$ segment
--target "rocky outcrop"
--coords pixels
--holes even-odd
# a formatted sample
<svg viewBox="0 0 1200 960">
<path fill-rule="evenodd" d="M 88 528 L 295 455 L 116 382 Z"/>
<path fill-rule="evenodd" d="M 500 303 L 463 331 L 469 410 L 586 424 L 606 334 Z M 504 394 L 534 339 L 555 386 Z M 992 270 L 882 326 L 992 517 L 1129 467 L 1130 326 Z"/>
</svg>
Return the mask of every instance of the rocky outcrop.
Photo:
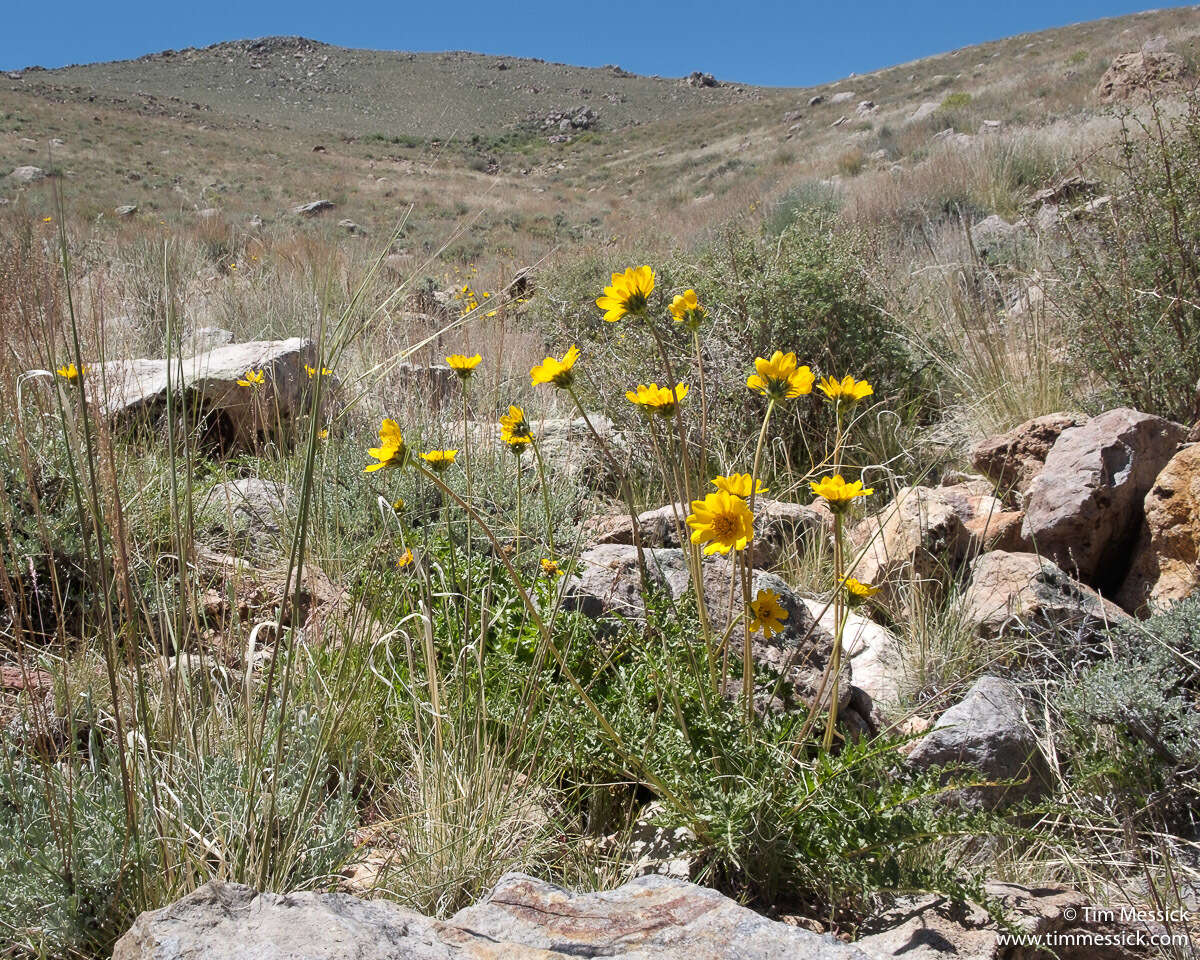
<svg viewBox="0 0 1200 960">
<path fill-rule="evenodd" d="M 943 581 L 968 558 L 986 550 L 1019 547 L 1018 514 L 1007 510 L 1002 502 L 990 494 L 990 484 L 978 480 L 950 486 L 934 488 L 921 486 L 901 489 L 893 502 L 877 514 L 860 522 L 851 532 L 850 540 L 859 556 L 851 572 L 858 580 L 880 587 L 886 596 L 896 596 L 896 587 L 908 579 Z"/>
<path fill-rule="evenodd" d="M 918 741 L 909 755 L 909 763 L 919 769 L 947 766 L 951 778 L 973 774 L 990 781 L 1013 781 L 1009 783 L 987 783 L 956 790 L 956 798 L 965 808 L 994 809 L 1004 805 L 1045 795 L 1050 783 L 1049 767 L 1038 746 L 1037 740 L 1024 715 L 1024 703 L 1019 688 L 1010 681 L 992 676 L 982 676 L 971 688 L 962 701 L 949 709 L 938 719 L 931 731 Z"/>
<path fill-rule="evenodd" d="M 1029 486 L 1022 532 L 1032 549 L 1088 583 L 1102 589 L 1116 589 L 1128 569 L 1130 551 L 1141 527 L 1143 502 L 1158 475 L 1188 432 L 1181 425 L 1127 408 L 1118 408 L 1097 416 L 1082 425 L 1063 430 L 1048 454 L 1043 469 Z"/>
<path fill-rule="evenodd" d="M 1192 444 L 1181 449 L 1160 472 L 1144 501 L 1144 521 L 1129 573 L 1116 598 L 1129 611 L 1150 610 L 1191 596 L 1200 584 L 1200 444 Z"/>
<path fill-rule="evenodd" d="M 26 165 L 14 168 L 9 175 L 10 179 L 18 183 L 34 183 L 46 178 L 47 175 L 45 171 L 39 167 Z"/>
<path fill-rule="evenodd" d="M 981 555 L 972 564 L 970 581 L 963 598 L 964 615 L 983 639 L 1014 635 L 1042 637 L 1052 633 L 1077 635 L 1082 631 L 1097 631 L 1130 618 L 1120 607 L 1104 599 L 1092 589 L 1076 581 L 1050 560 L 1031 553 L 996 551 Z"/>
<path fill-rule="evenodd" d="M 1047 456 L 1062 432 L 1083 422 L 1085 418 L 1069 413 L 1055 413 L 1028 420 L 1007 433 L 991 437 L 974 445 L 970 454 L 973 467 L 993 482 L 1001 496 L 1014 495 L 1019 503 L 1043 467 Z"/>
<path fill-rule="evenodd" d="M 255 478 L 244 478 L 216 484 L 201 501 L 200 515 L 212 518 L 212 526 L 204 532 L 226 551 L 260 560 L 279 557 L 281 530 L 288 514 L 290 491 L 283 483 Z"/>
<path fill-rule="evenodd" d="M 873 929 L 882 926 L 885 930 L 864 937 L 856 945 L 880 960 L 1036 960 L 1049 955 L 1033 944 L 1052 945 L 1059 960 L 1129 960 L 1147 955 L 1133 946 L 1121 946 L 1120 932 L 1130 932 L 1108 917 L 1108 912 L 1088 909 L 1096 905 L 1078 891 L 1056 886 L 1033 888 L 1013 884 L 992 882 L 984 885 L 984 895 L 999 906 L 1011 928 L 1007 931 L 979 905 L 955 903 L 946 898 L 933 895 L 901 898 L 871 925 Z M 1014 932 L 1030 937 L 1029 947 L 1015 946 L 1010 935 Z"/>
<path fill-rule="evenodd" d="M 809 960 L 870 960 L 869 956 L 852 945 L 767 919 L 715 891 L 661 875 L 644 876 L 611 891 L 578 894 L 518 873 L 510 873 L 480 902 L 441 922 L 385 900 L 363 900 L 349 895 L 310 892 L 287 894 L 260 893 L 243 885 L 211 882 L 170 906 L 140 915 L 116 946 L 112 960 L 458 960 L 564 960 L 586 956 L 630 960 L 768 960 L 787 956 Z"/>
<path fill-rule="evenodd" d="M 180 360 L 152 359 L 114 360 L 88 367 L 85 383 L 87 397 L 100 414 L 127 427 L 147 426 L 157 430 L 165 419 L 169 389 L 181 400 L 176 411 L 187 413 L 182 425 L 189 429 L 199 427 L 201 442 L 225 452 L 253 448 L 259 441 L 285 436 L 307 410 L 310 382 L 304 367 L 316 363 L 316 346 L 310 339 L 294 338 L 278 341 L 257 341 L 221 346 Z M 265 380 L 260 386 L 245 387 L 237 385 L 249 369 L 262 372 Z M 327 398 L 337 386 L 332 380 L 326 384 Z"/>
<path fill-rule="evenodd" d="M 1186 65 L 1182 55 L 1167 51 L 1150 49 L 1121 55 L 1116 58 L 1102 77 L 1095 92 L 1102 103 L 1110 103 L 1150 94 L 1162 87 L 1176 83 L 1185 77 Z"/>
<path fill-rule="evenodd" d="M 636 546 L 609 543 L 596 546 L 580 554 L 576 571 L 564 584 L 562 595 L 564 608 L 576 610 L 593 619 L 619 617 L 641 619 L 645 617 L 645 605 Z M 647 577 L 651 589 L 665 589 L 674 597 L 680 597 L 687 589 L 689 580 L 686 559 L 681 549 L 643 549 Z"/>
</svg>

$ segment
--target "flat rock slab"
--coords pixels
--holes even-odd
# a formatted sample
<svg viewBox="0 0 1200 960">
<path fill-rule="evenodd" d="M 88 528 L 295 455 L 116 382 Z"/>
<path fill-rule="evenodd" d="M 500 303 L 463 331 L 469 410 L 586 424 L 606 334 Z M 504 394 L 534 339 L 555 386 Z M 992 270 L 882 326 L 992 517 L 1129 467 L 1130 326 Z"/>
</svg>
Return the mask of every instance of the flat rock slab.
<svg viewBox="0 0 1200 960">
<path fill-rule="evenodd" d="M 310 339 L 294 338 L 277 341 L 256 341 L 219 346 L 179 360 L 151 359 L 116 360 L 90 366 L 84 383 L 89 401 L 101 415 L 121 424 L 153 423 L 165 412 L 169 390 L 185 400 L 190 422 L 218 424 L 226 448 L 249 448 L 262 436 L 272 436 L 292 424 L 306 409 L 305 400 L 310 382 L 305 367 L 316 363 L 316 346 Z M 263 371 L 266 382 L 260 387 L 242 387 L 236 383 L 248 370 Z"/>
<path fill-rule="evenodd" d="M 517 872 L 505 875 L 487 897 L 446 921 L 434 920 L 385 900 L 369 901 L 343 894 L 301 893 L 283 895 L 258 892 L 240 884 L 209 883 L 169 907 L 142 914 L 116 946 L 112 960 L 461 960 L 556 960 L 560 958 L 601 957 L 623 960 L 870 960 L 869 955 L 836 940 L 766 919 L 715 891 L 663 876 L 647 875 L 606 893 L 574 893 Z"/>
</svg>

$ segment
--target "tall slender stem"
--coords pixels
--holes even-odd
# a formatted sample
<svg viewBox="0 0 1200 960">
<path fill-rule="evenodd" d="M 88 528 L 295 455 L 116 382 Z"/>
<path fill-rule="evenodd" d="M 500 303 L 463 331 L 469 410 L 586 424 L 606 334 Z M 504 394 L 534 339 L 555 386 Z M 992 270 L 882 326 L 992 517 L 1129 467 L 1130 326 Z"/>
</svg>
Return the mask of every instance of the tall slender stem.
<svg viewBox="0 0 1200 960">
<path fill-rule="evenodd" d="M 831 749 L 837 720 L 842 643 L 845 621 L 844 559 L 843 542 L 843 514 L 839 509 L 834 515 L 834 564 L 836 581 L 834 603 L 835 626 L 831 666 L 832 680 L 829 715 L 822 746 L 826 752 Z"/>
</svg>

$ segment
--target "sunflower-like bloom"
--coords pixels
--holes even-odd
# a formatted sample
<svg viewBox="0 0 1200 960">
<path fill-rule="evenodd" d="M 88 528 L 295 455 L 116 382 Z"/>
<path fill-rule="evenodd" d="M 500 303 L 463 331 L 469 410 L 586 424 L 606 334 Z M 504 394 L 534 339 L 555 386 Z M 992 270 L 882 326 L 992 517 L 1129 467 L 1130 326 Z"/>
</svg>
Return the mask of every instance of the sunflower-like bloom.
<svg viewBox="0 0 1200 960">
<path fill-rule="evenodd" d="M 57 368 L 57 374 L 68 381 L 72 381 L 86 374 L 87 369 L 86 365 L 77 368 L 75 362 Z"/>
<path fill-rule="evenodd" d="M 564 572 L 561 567 L 555 560 L 547 558 L 541 558 L 540 564 L 543 574 L 552 579 L 562 576 Z"/>
<path fill-rule="evenodd" d="M 850 606 L 857 606 L 878 593 L 879 587 L 866 584 L 852 577 L 846 577 L 843 581 L 843 585 L 846 591 L 846 599 Z"/>
<path fill-rule="evenodd" d="M 758 357 L 755 361 L 756 372 L 747 379 L 748 388 L 776 401 L 783 401 L 811 393 L 816 378 L 808 366 L 798 366 L 795 354 L 791 352 L 785 354 L 777 349 L 769 359 Z"/>
<path fill-rule="evenodd" d="M 481 355 L 477 354 L 469 357 L 462 354 L 453 354 L 445 358 L 447 363 L 455 372 L 457 376 L 464 380 L 469 379 L 473 374 L 474 369 L 481 363 L 482 359 Z"/>
<path fill-rule="evenodd" d="M 394 512 L 398 514 L 403 512 L 406 508 L 406 503 L 402 498 L 398 498 L 392 502 L 391 506 Z"/>
<path fill-rule="evenodd" d="M 314 379 L 317 375 L 318 371 L 317 368 L 306 364 L 304 368 L 309 379 Z M 319 371 L 321 377 L 327 377 L 332 375 L 333 371 L 330 369 L 322 366 Z"/>
<path fill-rule="evenodd" d="M 840 513 L 848 508 L 854 499 L 867 496 L 873 494 L 873 488 L 865 488 L 860 480 L 848 484 L 840 474 L 809 483 L 815 496 L 825 499 L 830 509 L 836 513 Z"/>
<path fill-rule="evenodd" d="M 627 268 L 622 275 L 613 273 L 611 285 L 605 288 L 602 296 L 596 300 L 596 306 L 605 311 L 604 321 L 615 322 L 628 314 L 637 315 L 644 312 L 650 295 L 654 288 L 655 274 L 648 265 L 637 268 Z"/>
<path fill-rule="evenodd" d="M 764 637 L 769 638 L 784 629 L 783 621 L 788 620 L 789 612 L 779 603 L 779 596 L 775 591 L 767 589 L 760 589 L 750 605 L 753 618 L 748 628 L 752 632 L 762 632 Z"/>
<path fill-rule="evenodd" d="M 707 317 L 707 312 L 699 303 L 694 289 L 688 289 L 683 294 L 675 296 L 669 308 L 671 314 L 674 320 L 692 331 L 697 330 Z"/>
<path fill-rule="evenodd" d="M 329 428 L 324 428 L 319 430 L 317 434 L 317 438 L 321 440 L 328 439 L 329 435 Z"/>
<path fill-rule="evenodd" d="M 828 399 L 837 405 L 852 406 L 874 392 L 872 387 L 866 380 L 856 380 L 852 375 L 847 375 L 839 380 L 830 375 L 819 382 L 818 386 Z"/>
<path fill-rule="evenodd" d="M 551 384 L 564 389 L 570 387 L 574 378 L 573 367 L 581 354 L 576 345 L 572 345 L 567 351 L 561 360 L 553 357 L 546 357 L 542 363 L 534 366 L 531 370 L 531 385 L 536 386 L 546 384 Z"/>
<path fill-rule="evenodd" d="M 395 565 L 399 569 L 404 568 L 414 563 L 414 558 L 411 549 L 407 549 L 397 560 Z"/>
<path fill-rule="evenodd" d="M 380 447 L 368 449 L 368 454 L 379 462 L 366 466 L 363 472 L 373 472 L 388 467 L 396 467 L 403 466 L 407 455 L 407 451 L 400 428 L 394 420 L 387 418 L 382 421 L 379 432 Z"/>
<path fill-rule="evenodd" d="M 249 369 L 245 372 L 244 376 L 236 381 L 237 385 L 244 387 L 258 387 L 265 384 L 265 371 Z"/>
<path fill-rule="evenodd" d="M 704 499 L 691 502 L 691 512 L 686 521 L 691 530 L 691 543 L 705 544 L 704 555 L 717 553 L 728 554 L 731 549 L 743 550 L 753 538 L 753 516 L 744 499 L 722 491 L 706 495 Z"/>
<path fill-rule="evenodd" d="M 511 446 L 527 444 L 532 441 L 532 432 L 522 408 L 510 405 L 508 414 L 501 417 L 499 421 L 501 428 L 501 440 Z"/>
<path fill-rule="evenodd" d="M 420 456 L 435 473 L 441 473 L 449 467 L 454 464 L 458 449 L 448 449 L 446 450 L 438 450 L 421 453 Z"/>
<path fill-rule="evenodd" d="M 648 386 L 639 384 L 635 391 L 626 391 L 626 397 L 631 403 L 641 408 L 644 413 L 665 416 L 673 416 L 679 403 L 686 397 L 689 387 L 684 383 L 677 384 L 673 391 L 669 386 L 659 387 L 655 382 Z"/>
<path fill-rule="evenodd" d="M 711 482 L 716 489 L 746 499 L 751 496 L 751 474 L 741 474 L 735 473 L 728 476 L 717 476 Z M 763 494 L 768 492 L 768 488 L 762 483 L 761 479 L 754 479 L 754 494 Z"/>
</svg>

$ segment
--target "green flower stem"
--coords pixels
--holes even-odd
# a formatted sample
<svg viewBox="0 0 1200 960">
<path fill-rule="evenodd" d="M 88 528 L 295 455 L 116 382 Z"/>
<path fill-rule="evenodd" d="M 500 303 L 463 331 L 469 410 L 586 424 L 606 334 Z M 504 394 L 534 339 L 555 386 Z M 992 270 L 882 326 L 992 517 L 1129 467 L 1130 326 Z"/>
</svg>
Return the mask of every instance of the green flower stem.
<svg viewBox="0 0 1200 960">
<path fill-rule="evenodd" d="M 546 524 L 546 542 L 551 555 L 554 550 L 554 533 L 551 508 L 550 504 L 546 474 L 540 448 L 536 441 L 531 440 L 530 445 L 533 449 L 535 455 L 539 481 L 542 493 Z"/>
<path fill-rule="evenodd" d="M 836 582 L 834 603 L 835 631 L 831 663 L 832 681 L 829 715 L 822 746 L 823 750 L 827 752 L 831 749 L 837 720 L 842 643 L 845 623 L 844 568 L 844 553 L 843 512 L 839 510 L 834 513 L 834 562 Z"/>
</svg>

